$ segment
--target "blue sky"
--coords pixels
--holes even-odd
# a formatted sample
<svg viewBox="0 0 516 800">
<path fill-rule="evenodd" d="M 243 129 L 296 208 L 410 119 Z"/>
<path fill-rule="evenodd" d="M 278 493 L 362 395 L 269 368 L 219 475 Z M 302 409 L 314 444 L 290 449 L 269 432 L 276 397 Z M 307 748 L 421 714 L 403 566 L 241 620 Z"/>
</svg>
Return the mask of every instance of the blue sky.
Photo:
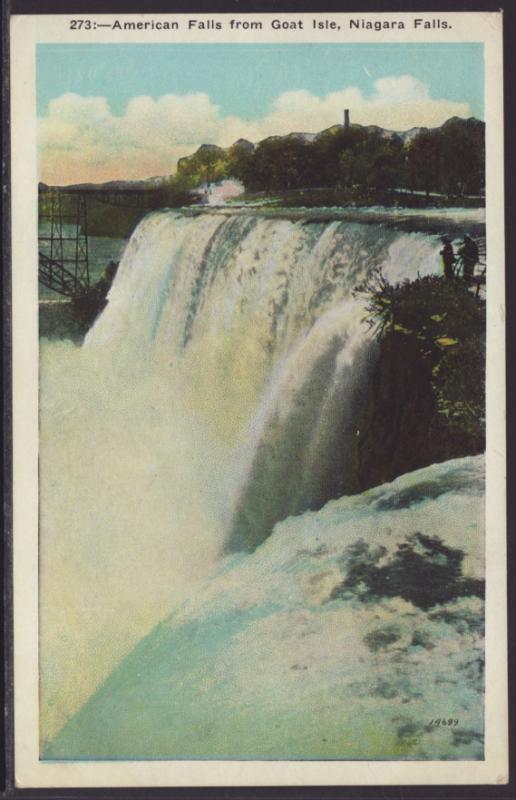
<svg viewBox="0 0 516 800">
<path fill-rule="evenodd" d="M 290 89 L 304 89 L 321 96 L 350 85 L 358 87 L 366 96 L 372 93 L 374 80 L 385 76 L 410 74 L 428 85 L 432 97 L 469 102 L 473 116 L 483 118 L 483 64 L 481 44 L 355 44 L 251 45 L 225 44 L 80 45 L 39 44 L 37 65 L 38 113 L 44 114 L 49 100 L 69 91 L 85 96 L 98 95 L 106 96 L 115 115 L 122 113 L 129 99 L 136 95 L 150 95 L 156 98 L 169 92 L 184 94 L 196 91 L 207 92 L 223 114 L 235 114 L 248 118 L 262 115 L 271 101 L 279 94 Z"/>
<path fill-rule="evenodd" d="M 40 179 L 50 183 L 67 183 L 172 174 L 179 158 L 192 152 L 204 142 L 227 146 L 242 136 L 256 143 L 269 135 L 301 131 L 313 133 L 342 121 L 344 108 L 350 108 L 352 122 L 378 125 L 398 132 L 416 126 L 436 127 L 452 116 L 483 116 L 483 45 L 474 43 L 440 44 L 154 44 L 99 45 L 41 44 L 37 51 L 37 91 L 40 143 Z"/>
</svg>

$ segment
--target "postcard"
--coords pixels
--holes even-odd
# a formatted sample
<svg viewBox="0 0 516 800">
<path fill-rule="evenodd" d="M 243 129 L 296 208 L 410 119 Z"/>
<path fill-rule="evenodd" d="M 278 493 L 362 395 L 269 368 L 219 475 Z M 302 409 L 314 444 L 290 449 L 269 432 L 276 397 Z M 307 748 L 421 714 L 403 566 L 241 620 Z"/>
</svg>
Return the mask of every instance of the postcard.
<svg viewBox="0 0 516 800">
<path fill-rule="evenodd" d="M 11 18 L 12 105 L 15 771 L 18 787 L 477 784 L 507 783 L 503 193 L 502 14 L 442 13 L 18 15 Z"/>
</svg>

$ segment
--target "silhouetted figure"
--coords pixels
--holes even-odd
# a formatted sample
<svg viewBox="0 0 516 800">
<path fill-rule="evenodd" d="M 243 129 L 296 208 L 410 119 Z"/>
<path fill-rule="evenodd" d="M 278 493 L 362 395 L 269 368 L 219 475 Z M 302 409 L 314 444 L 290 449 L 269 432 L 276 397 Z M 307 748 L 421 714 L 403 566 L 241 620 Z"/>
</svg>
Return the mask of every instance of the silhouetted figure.
<svg viewBox="0 0 516 800">
<path fill-rule="evenodd" d="M 443 236 L 441 240 L 444 246 L 440 253 L 442 258 L 444 275 L 448 279 L 453 279 L 455 274 L 454 267 L 456 260 L 451 241 L 448 236 Z"/>
<path fill-rule="evenodd" d="M 118 269 L 119 263 L 112 260 L 110 260 L 105 270 L 105 275 L 108 280 L 112 283 Z"/>
<path fill-rule="evenodd" d="M 73 299 L 73 307 L 75 316 L 83 328 L 87 330 L 107 304 L 107 295 L 116 274 L 118 267 L 118 263 L 111 260 L 108 264 L 101 279 L 93 285 L 89 286 Z"/>
<path fill-rule="evenodd" d="M 462 275 L 465 281 L 471 282 L 474 276 L 474 270 L 479 258 L 479 252 L 476 244 L 468 234 L 464 238 L 462 246 L 458 249 L 458 254 L 461 260 L 462 266 Z"/>
<path fill-rule="evenodd" d="M 97 281 L 93 288 L 99 296 L 100 298 L 105 299 L 112 284 L 118 268 L 118 263 L 112 260 L 111 260 L 106 267 L 103 275 L 101 279 Z"/>
</svg>

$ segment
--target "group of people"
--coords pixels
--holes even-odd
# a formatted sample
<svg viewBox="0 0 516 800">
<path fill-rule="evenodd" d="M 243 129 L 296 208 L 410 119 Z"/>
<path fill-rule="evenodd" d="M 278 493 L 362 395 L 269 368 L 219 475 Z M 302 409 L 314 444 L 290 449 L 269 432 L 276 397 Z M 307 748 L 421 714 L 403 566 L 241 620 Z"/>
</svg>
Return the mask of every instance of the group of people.
<svg viewBox="0 0 516 800">
<path fill-rule="evenodd" d="M 446 278 L 451 279 L 461 276 L 466 282 L 472 282 L 474 277 L 474 269 L 479 260 L 479 252 L 476 244 L 469 235 L 466 235 L 461 246 L 455 255 L 451 239 L 447 236 L 443 236 L 441 240 L 444 246 L 440 253 L 442 258 L 444 274 Z"/>
</svg>

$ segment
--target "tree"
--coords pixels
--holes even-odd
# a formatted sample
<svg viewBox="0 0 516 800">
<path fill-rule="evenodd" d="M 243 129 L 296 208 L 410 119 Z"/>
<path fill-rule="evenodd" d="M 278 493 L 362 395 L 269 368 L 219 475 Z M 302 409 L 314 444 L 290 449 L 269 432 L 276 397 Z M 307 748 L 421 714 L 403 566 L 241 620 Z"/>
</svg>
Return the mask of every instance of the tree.
<svg viewBox="0 0 516 800">
<path fill-rule="evenodd" d="M 404 185 L 404 168 L 405 164 L 404 157 L 403 144 L 400 138 L 396 136 L 389 139 L 385 139 L 375 142 L 375 147 L 371 155 L 371 164 L 369 178 L 369 184 L 378 189 L 392 189 Z"/>
<path fill-rule="evenodd" d="M 447 280 L 433 275 L 392 285 L 378 270 L 364 286 L 358 287 L 356 291 L 367 296 L 368 321 L 381 342 L 392 336 L 412 345 L 420 361 L 429 366 L 430 389 L 441 424 L 482 440 L 484 435 L 485 409 L 484 371 L 485 357 L 485 302 L 473 294 L 464 282 Z"/>
<path fill-rule="evenodd" d="M 408 156 L 409 183 L 412 190 L 424 190 L 427 196 L 433 191 L 440 191 L 439 177 L 440 173 L 440 145 L 438 133 L 433 131 L 419 133 L 409 145 Z"/>
<path fill-rule="evenodd" d="M 314 169 L 313 149 L 310 144 L 294 136 L 289 137 L 271 137 L 259 143 L 246 169 L 247 183 L 250 189 L 272 191 L 270 190 L 294 189 L 312 185 L 317 181 Z"/>
<path fill-rule="evenodd" d="M 228 176 L 233 177 L 241 181 L 247 186 L 250 182 L 252 174 L 254 155 L 253 148 L 246 144 L 237 142 L 229 148 L 227 170 Z"/>
<path fill-rule="evenodd" d="M 451 194 L 479 194 L 484 184 L 484 160 L 485 156 L 484 135 L 484 128 L 475 121 L 465 120 L 451 120 L 440 129 L 440 139 L 442 158 L 443 190 Z"/>
<path fill-rule="evenodd" d="M 317 170 L 319 185 L 328 186 L 334 186 L 340 183 L 343 178 L 346 183 L 350 183 L 338 165 L 342 163 L 349 168 L 353 159 L 344 157 L 344 153 L 358 155 L 368 137 L 367 130 L 358 127 L 344 128 L 339 126 L 325 131 L 319 136 L 314 144 L 314 161 L 317 165 Z"/>
<path fill-rule="evenodd" d="M 190 183 L 194 186 L 204 182 L 209 183 L 217 181 L 223 178 L 227 177 L 228 155 L 224 149 L 215 145 L 208 145 L 204 144 L 191 156 L 181 159 L 178 163 L 178 177 L 190 179 Z"/>
</svg>

